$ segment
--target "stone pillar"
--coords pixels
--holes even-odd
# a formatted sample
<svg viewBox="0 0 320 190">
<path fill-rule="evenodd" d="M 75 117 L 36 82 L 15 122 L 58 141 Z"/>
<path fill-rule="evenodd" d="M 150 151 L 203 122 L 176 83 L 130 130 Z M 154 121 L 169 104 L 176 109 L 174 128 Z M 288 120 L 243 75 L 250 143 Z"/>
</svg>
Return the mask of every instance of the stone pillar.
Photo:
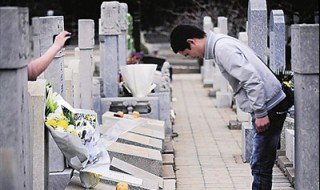
<svg viewBox="0 0 320 190">
<path fill-rule="evenodd" d="M 267 62 L 267 11 L 266 0 L 249 0 L 248 9 L 248 41 L 249 45 L 266 64 Z"/>
<path fill-rule="evenodd" d="M 78 19 L 79 43 L 78 45 L 80 50 L 79 55 L 80 59 L 79 70 L 80 79 L 79 83 L 80 93 L 80 108 L 85 109 L 92 109 L 92 82 L 93 74 L 92 65 L 94 64 L 93 60 L 94 38 L 94 21 L 89 19 L 80 19 L 79 21 Z"/>
<path fill-rule="evenodd" d="M 29 62 L 29 14 L 27 8 L 9 7 L 0 7 L 0 82 L 0 163 L 0 179 L 1 189 L 26 190 L 32 190 L 32 161 L 31 132 L 29 124 L 29 115 L 27 85 L 27 65 Z"/>
<path fill-rule="evenodd" d="M 292 43 L 292 69 L 294 73 L 295 104 L 295 189 L 306 189 L 315 190 L 319 189 L 319 24 L 300 24 L 298 25 L 292 25 L 291 29 Z"/>
<path fill-rule="evenodd" d="M 224 78 L 219 69 L 219 73 L 220 79 L 219 81 L 220 85 L 220 91 L 216 92 L 216 106 L 219 107 L 231 107 L 232 103 L 232 94 L 229 89 L 229 85 L 228 81 Z M 220 31 L 220 33 L 227 35 L 228 33 L 228 21 L 226 17 L 218 17 L 218 27 Z"/>
<path fill-rule="evenodd" d="M 100 75 L 103 81 L 103 95 L 106 97 L 118 97 L 119 93 L 119 72 L 118 74 L 119 68 L 118 59 L 119 53 L 118 48 L 118 38 L 121 33 L 119 21 L 119 15 L 120 3 L 115 1 L 109 2 L 103 2 L 101 6 L 101 11 L 100 48 L 102 57 L 100 65 Z"/>
<path fill-rule="evenodd" d="M 46 80 L 42 79 L 38 79 L 37 81 L 28 82 L 28 91 L 31 97 L 31 110 L 29 118 L 30 118 L 32 124 L 31 127 L 33 132 L 32 134 L 33 144 L 32 142 L 33 150 L 33 190 L 46 190 L 48 187 L 48 149 L 47 145 L 48 145 L 45 141 L 46 137 L 45 136 L 45 118 L 40 116 L 45 116 L 46 94 Z"/>
<path fill-rule="evenodd" d="M 80 108 L 80 91 L 79 84 L 80 79 L 79 70 L 80 60 L 78 59 L 72 59 L 74 60 L 70 60 L 68 64 L 68 69 L 69 67 L 72 71 L 72 77 L 73 95 L 73 107 L 76 108 Z M 67 79 L 67 76 L 66 77 Z"/>
<path fill-rule="evenodd" d="M 203 86 L 206 87 L 212 87 L 213 83 L 213 72 L 214 74 L 213 65 L 213 60 L 205 60 L 204 58 L 203 63 L 203 70 L 202 74 Z M 213 24 L 210 16 L 205 16 L 203 20 L 203 27 L 204 31 L 208 34 L 209 32 L 213 30 Z"/>
<path fill-rule="evenodd" d="M 70 68 L 64 68 L 64 74 L 65 78 L 64 82 L 65 92 L 65 101 L 67 101 L 73 108 L 74 106 L 74 91 L 73 74 L 73 70 Z"/>
<path fill-rule="evenodd" d="M 128 18 L 127 13 L 128 15 L 128 7 L 126 3 L 120 3 L 120 10 L 119 19 L 121 33 L 119 36 L 119 66 L 125 66 L 127 62 L 128 49 L 127 46 L 127 38 L 128 22 Z"/>
<path fill-rule="evenodd" d="M 251 117 L 249 113 L 243 112 L 239 107 L 237 101 L 236 104 L 236 109 L 237 117 L 238 121 L 242 122 L 246 122 L 250 121 L 250 117 Z M 238 37 L 239 40 L 244 43 L 248 45 L 248 37 L 247 32 L 239 32 Z"/>
<path fill-rule="evenodd" d="M 32 34 L 33 40 L 32 38 L 33 46 L 33 57 L 34 59 L 40 57 L 40 38 L 39 40 L 40 34 L 40 30 L 39 32 L 40 28 L 39 17 L 33 17 L 32 20 Z"/>
<path fill-rule="evenodd" d="M 286 63 L 285 62 L 285 21 L 284 14 L 282 10 L 272 10 L 270 14 L 269 33 L 270 56 L 270 61 L 269 66 L 274 72 L 278 74 L 284 72 Z"/>
<path fill-rule="evenodd" d="M 52 46 L 53 42 L 53 35 L 58 34 L 64 30 L 64 22 L 62 16 L 49 16 L 47 17 L 39 17 L 39 30 L 40 38 L 39 36 L 40 44 L 40 57 Z M 59 94 L 64 97 L 64 62 L 63 64 L 64 58 L 64 49 L 60 50 L 51 63 L 48 67 L 44 72 L 43 76 L 47 81 L 51 83 L 53 87 L 53 91 Z M 65 161 L 64 157 L 62 153 L 53 139 L 51 135 L 49 135 L 49 141 L 48 139 L 49 147 L 49 172 L 62 172 L 65 168 Z"/>
<path fill-rule="evenodd" d="M 64 23 L 63 16 L 49 16 L 47 17 L 39 17 L 40 45 L 40 56 L 41 56 L 52 46 L 53 42 L 53 36 L 57 34 L 58 34 L 64 30 Z M 45 70 L 43 75 L 45 79 L 46 79 L 51 83 L 53 87 L 53 91 L 58 93 L 62 96 L 64 97 L 64 85 L 63 87 L 64 81 L 64 74 L 63 70 L 64 66 L 63 61 L 64 63 L 64 47 L 63 49 L 59 51 L 51 63 L 46 70 Z"/>
</svg>

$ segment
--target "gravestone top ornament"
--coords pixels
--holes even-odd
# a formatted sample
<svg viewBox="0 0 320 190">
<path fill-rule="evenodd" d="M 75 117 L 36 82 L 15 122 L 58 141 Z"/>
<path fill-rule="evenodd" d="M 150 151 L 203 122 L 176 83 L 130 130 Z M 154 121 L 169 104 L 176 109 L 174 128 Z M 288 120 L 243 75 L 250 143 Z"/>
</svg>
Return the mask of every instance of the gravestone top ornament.
<svg viewBox="0 0 320 190">
<path fill-rule="evenodd" d="M 101 35 L 118 35 L 121 33 L 119 20 L 120 4 L 121 3 L 114 1 L 110 1 L 112 2 L 103 2 L 101 6 Z"/>
</svg>

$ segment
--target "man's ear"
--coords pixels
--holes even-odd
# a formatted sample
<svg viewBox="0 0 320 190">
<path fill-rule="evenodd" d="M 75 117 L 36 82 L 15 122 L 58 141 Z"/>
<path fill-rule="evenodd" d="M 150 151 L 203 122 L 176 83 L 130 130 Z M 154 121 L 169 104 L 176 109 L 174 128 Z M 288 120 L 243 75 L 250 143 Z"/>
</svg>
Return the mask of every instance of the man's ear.
<svg viewBox="0 0 320 190">
<path fill-rule="evenodd" d="M 193 39 L 187 39 L 187 44 L 188 42 L 191 46 L 191 44 L 195 44 L 195 40 Z"/>
</svg>

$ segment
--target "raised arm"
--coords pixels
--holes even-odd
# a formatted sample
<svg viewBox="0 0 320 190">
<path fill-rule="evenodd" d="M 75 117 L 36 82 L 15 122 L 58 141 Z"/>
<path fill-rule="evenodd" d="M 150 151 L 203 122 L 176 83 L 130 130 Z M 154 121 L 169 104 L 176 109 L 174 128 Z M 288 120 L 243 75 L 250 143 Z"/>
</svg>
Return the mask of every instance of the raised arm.
<svg viewBox="0 0 320 190">
<path fill-rule="evenodd" d="M 63 48 L 66 40 L 70 38 L 71 33 L 67 32 L 68 31 L 63 31 L 56 37 L 54 42 L 52 46 L 40 57 L 32 61 L 28 64 L 28 80 L 32 81 L 36 80 L 39 75 L 47 68 L 54 58 L 57 53 Z"/>
</svg>

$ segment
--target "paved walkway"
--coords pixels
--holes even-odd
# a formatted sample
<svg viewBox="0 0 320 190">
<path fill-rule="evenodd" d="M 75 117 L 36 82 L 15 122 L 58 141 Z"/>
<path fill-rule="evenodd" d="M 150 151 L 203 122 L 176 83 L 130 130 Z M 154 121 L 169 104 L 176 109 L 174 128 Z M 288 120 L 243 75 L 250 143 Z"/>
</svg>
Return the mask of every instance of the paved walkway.
<svg viewBox="0 0 320 190">
<path fill-rule="evenodd" d="M 173 127 L 173 131 L 178 133 L 178 137 L 174 138 L 174 143 L 177 185 L 177 190 L 250 190 L 252 180 L 249 163 L 242 163 L 241 151 L 242 141 L 241 134 L 241 130 L 229 130 L 227 126 L 230 120 L 236 120 L 236 113 L 230 108 L 215 108 L 215 99 L 208 96 L 209 89 L 203 87 L 200 74 L 173 74 L 173 99 L 174 97 L 173 107 L 177 115 Z M 287 190 L 292 189 L 287 179 L 279 169 L 275 165 L 274 170 L 274 190 L 286 189 Z"/>
</svg>

